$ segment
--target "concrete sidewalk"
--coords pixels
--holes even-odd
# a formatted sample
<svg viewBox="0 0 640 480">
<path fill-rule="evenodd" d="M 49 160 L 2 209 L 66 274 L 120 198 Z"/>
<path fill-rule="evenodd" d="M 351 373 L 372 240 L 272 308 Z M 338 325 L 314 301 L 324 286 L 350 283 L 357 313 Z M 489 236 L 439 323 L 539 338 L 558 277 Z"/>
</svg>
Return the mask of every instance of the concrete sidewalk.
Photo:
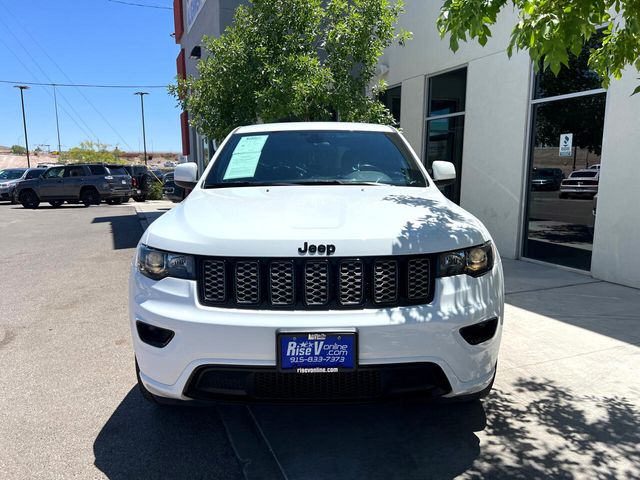
<svg viewBox="0 0 640 480">
<path fill-rule="evenodd" d="M 148 200 L 144 202 L 131 202 L 126 205 L 134 208 L 137 214 L 144 232 L 150 224 L 178 204 L 165 200 Z"/>
</svg>

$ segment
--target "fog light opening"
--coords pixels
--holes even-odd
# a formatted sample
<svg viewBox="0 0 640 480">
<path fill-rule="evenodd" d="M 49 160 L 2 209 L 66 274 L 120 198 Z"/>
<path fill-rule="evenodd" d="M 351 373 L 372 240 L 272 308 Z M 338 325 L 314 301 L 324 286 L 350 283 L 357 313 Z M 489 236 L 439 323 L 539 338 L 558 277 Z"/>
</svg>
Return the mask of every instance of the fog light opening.
<svg viewBox="0 0 640 480">
<path fill-rule="evenodd" d="M 140 321 L 136 321 L 136 326 L 139 337 L 145 343 L 158 348 L 164 348 L 173 339 L 175 332 L 170 330 L 155 326 Z"/>
<path fill-rule="evenodd" d="M 460 333 L 466 342 L 472 345 L 477 345 L 486 341 L 494 337 L 498 323 L 497 317 L 474 325 L 461 328 Z"/>
</svg>

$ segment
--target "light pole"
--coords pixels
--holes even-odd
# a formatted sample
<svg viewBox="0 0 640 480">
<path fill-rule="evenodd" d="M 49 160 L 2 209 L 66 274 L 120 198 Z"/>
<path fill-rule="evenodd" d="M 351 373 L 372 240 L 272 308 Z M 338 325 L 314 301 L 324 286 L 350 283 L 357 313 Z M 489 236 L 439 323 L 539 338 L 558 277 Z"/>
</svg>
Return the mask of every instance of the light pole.
<svg viewBox="0 0 640 480">
<path fill-rule="evenodd" d="M 147 165 L 147 161 L 146 138 L 145 124 L 144 107 L 144 100 L 143 102 L 144 95 L 148 95 L 148 93 L 146 92 L 136 92 L 135 95 L 139 95 L 140 96 L 141 104 L 142 126 L 143 132 L 143 140 L 144 160 L 145 166 Z"/>
<path fill-rule="evenodd" d="M 21 103 L 22 107 L 23 123 L 25 139 L 26 152 L 27 158 L 28 168 L 30 168 L 30 163 L 29 150 L 27 132 L 26 120 L 25 109 L 24 104 L 23 91 L 29 89 L 30 87 L 23 85 L 17 85 L 13 87 L 20 89 Z"/>
<path fill-rule="evenodd" d="M 59 125 L 58 110 L 57 99 L 56 90 L 56 86 L 54 83 L 53 87 L 54 97 L 55 112 L 56 120 L 57 133 L 58 147 L 58 154 L 60 158 L 61 152 L 60 132 Z"/>
</svg>

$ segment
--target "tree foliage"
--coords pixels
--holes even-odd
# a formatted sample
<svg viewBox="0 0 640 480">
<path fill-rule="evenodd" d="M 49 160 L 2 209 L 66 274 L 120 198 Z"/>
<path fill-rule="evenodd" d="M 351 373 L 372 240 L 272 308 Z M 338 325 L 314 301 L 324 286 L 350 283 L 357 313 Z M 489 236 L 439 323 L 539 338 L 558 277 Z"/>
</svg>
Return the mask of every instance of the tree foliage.
<svg viewBox="0 0 640 480">
<path fill-rule="evenodd" d="M 22 146 L 18 145 L 13 145 L 11 148 L 11 153 L 15 155 L 25 155 L 26 153 L 26 148 Z"/>
<path fill-rule="evenodd" d="M 207 55 L 198 64 L 199 78 L 190 77 L 169 89 L 177 98 L 182 108 L 190 113 L 190 123 L 208 138 L 222 139 L 235 127 L 260 121 L 267 122 L 288 118 L 304 120 L 329 120 L 336 117 L 344 121 L 364 121 L 392 124 L 394 120 L 386 108 L 375 97 L 386 86 L 380 81 L 370 97 L 365 93 L 375 75 L 378 58 L 394 40 L 402 43 L 410 37 L 409 32 L 395 30 L 395 24 L 403 9 L 402 1 L 378 0 L 251 0 L 249 4 L 238 7 L 233 24 L 219 37 L 204 37 L 203 42 Z"/>
<path fill-rule="evenodd" d="M 109 150 L 110 146 L 108 145 L 90 141 L 84 141 L 77 146 L 62 154 L 62 159 L 69 163 L 117 163 L 119 151 L 117 147 L 113 150 Z"/>
<path fill-rule="evenodd" d="M 568 66 L 570 54 L 579 55 L 585 43 L 604 25 L 602 43 L 599 47 L 591 50 L 588 65 L 599 74 L 603 87 L 608 87 L 611 78 L 620 79 L 624 68 L 630 65 L 640 70 L 640 0 L 446 0 L 440 12 L 438 27 L 441 36 L 450 35 L 450 48 L 455 52 L 459 47 L 459 42 L 474 39 L 484 46 L 491 35 L 491 27 L 495 24 L 499 12 L 509 4 L 519 11 L 519 21 L 513 28 L 507 52 L 510 57 L 514 50 L 528 50 L 535 65 L 550 70 L 557 75 L 563 65 Z M 634 93 L 640 92 L 639 86 Z"/>
</svg>

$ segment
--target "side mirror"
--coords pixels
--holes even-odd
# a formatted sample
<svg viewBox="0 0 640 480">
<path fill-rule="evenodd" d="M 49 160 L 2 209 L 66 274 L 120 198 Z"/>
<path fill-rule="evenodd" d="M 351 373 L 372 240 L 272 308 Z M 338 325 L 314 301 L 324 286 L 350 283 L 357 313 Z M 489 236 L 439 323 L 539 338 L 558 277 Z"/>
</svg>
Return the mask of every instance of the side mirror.
<svg viewBox="0 0 640 480">
<path fill-rule="evenodd" d="M 179 186 L 188 189 L 192 189 L 196 186 L 198 179 L 198 168 L 196 162 L 188 162 L 176 166 L 174 173 L 174 183 Z"/>
<path fill-rule="evenodd" d="M 432 165 L 433 179 L 437 187 L 441 187 L 453 184 L 456 178 L 456 173 L 454 164 L 450 162 L 442 161 L 434 161 Z"/>
</svg>

